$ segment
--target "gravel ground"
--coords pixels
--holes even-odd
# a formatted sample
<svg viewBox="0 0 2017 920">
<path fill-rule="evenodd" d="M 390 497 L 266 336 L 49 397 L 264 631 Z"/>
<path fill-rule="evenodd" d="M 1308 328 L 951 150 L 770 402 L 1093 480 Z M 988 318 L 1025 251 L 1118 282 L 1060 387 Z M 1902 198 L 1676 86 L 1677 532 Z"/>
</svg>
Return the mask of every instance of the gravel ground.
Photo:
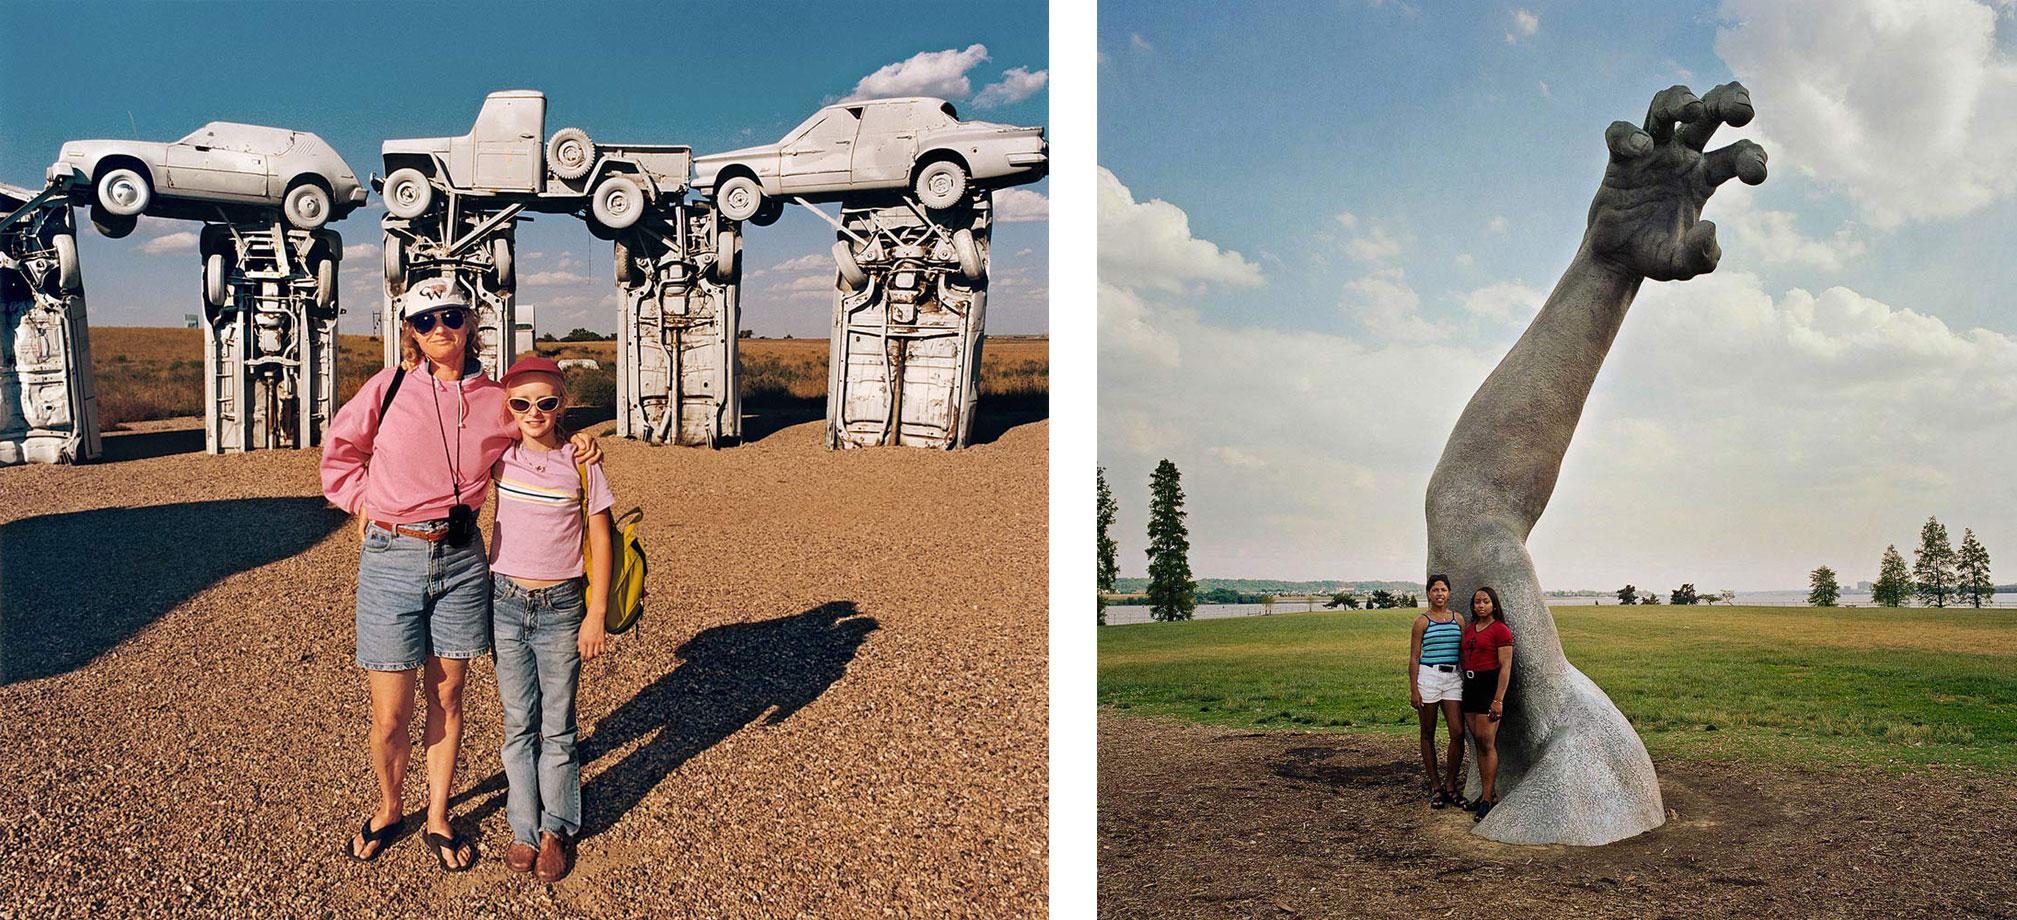
<svg viewBox="0 0 2017 920">
<path fill-rule="evenodd" d="M 385 914 L 389 916 L 1032 916 L 1046 898 L 1046 422 L 1024 423 L 969 451 L 822 450 L 819 423 L 792 425 L 745 446 L 714 452 L 603 440 L 619 509 L 643 505 L 651 563 L 647 620 L 583 673 L 584 831 L 572 876 L 551 887 L 508 871 L 495 673 L 486 659 L 472 665 L 454 815 L 484 848 L 474 872 L 444 876 L 419 839 L 424 777 L 417 743 L 407 791 L 407 834 L 368 865 L 338 855 L 376 794 L 365 756 L 366 692 L 352 661 L 356 539 L 345 518 L 320 501 L 315 452 L 158 455 L 165 444 L 186 450 L 189 420 L 108 436 L 109 454 L 143 458 L 88 466 L 0 468 L 0 776 L 0 918 Z"/>
<path fill-rule="evenodd" d="M 1099 915 L 1104 918 L 1507 918 L 2010 917 L 2017 916 L 2017 854 L 2010 846 L 2017 787 L 2004 778 L 1793 771 L 1698 761 L 1657 761 L 1669 822 L 1653 832 L 1603 847 L 1513 846 L 1474 837 L 1466 813 L 1429 809 L 1414 738 L 1280 731 L 1256 732 L 1102 713 L 1099 732 Z"/>
</svg>

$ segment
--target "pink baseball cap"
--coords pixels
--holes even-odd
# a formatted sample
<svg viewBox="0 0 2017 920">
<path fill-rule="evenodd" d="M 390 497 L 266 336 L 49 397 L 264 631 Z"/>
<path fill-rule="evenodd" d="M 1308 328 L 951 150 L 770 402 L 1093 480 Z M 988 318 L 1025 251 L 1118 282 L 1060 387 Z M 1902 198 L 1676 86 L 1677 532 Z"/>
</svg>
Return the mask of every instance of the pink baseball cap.
<svg viewBox="0 0 2017 920">
<path fill-rule="evenodd" d="M 511 386 L 515 377 L 531 373 L 546 373 L 565 380 L 565 375 L 561 368 L 552 360 L 535 354 L 518 360 L 506 371 L 500 380 L 501 384 L 507 387 Z"/>
</svg>

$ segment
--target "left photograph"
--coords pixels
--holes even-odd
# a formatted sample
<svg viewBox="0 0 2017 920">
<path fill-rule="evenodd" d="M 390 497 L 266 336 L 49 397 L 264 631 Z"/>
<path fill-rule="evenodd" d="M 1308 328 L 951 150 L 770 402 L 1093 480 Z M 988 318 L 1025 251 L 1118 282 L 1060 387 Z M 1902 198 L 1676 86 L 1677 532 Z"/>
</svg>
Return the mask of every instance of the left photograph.
<svg viewBox="0 0 2017 920">
<path fill-rule="evenodd" d="M 1039 916 L 1047 909 L 1048 11 L 1042 2 L 973 7 L 950 19 L 779 6 L 764 54 L 709 39 L 743 7 L 492 4 L 398 6 L 398 41 L 369 7 L 332 3 L 12 3 L 0 20 L 0 339 L 0 766 L 11 792 L 0 806 L 0 888 L 19 917 L 399 913 L 439 916 Z"/>
</svg>

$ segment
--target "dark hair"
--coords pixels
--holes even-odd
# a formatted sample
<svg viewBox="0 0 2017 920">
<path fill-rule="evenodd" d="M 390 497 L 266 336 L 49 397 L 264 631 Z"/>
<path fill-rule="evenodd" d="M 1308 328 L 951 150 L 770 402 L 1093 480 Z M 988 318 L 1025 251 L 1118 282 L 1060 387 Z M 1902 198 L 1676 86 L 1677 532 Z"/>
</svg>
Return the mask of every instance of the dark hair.
<svg viewBox="0 0 2017 920">
<path fill-rule="evenodd" d="M 1444 574 L 1439 573 L 1430 575 L 1425 586 L 1425 590 L 1433 588 L 1435 584 L 1439 582 L 1443 583 L 1446 587 L 1450 586 L 1449 578 Z"/>
<path fill-rule="evenodd" d="M 1476 617 L 1475 601 L 1477 592 L 1483 592 L 1490 597 L 1495 621 L 1504 622 L 1504 607 L 1496 590 L 1489 586 L 1480 586 L 1473 593 L 1470 605 L 1470 609 L 1474 622 Z"/>
</svg>

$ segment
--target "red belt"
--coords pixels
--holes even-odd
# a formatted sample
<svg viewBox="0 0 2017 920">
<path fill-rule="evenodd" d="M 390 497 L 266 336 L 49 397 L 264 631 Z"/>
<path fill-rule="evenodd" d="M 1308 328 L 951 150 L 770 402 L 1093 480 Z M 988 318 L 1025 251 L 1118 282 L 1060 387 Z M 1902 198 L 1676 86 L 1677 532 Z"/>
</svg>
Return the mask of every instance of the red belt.
<svg viewBox="0 0 2017 920">
<path fill-rule="evenodd" d="M 433 542 L 439 541 L 447 535 L 447 527 L 431 530 L 410 529 L 407 525 L 390 523 L 374 520 L 369 523 L 394 533 Z"/>
</svg>

